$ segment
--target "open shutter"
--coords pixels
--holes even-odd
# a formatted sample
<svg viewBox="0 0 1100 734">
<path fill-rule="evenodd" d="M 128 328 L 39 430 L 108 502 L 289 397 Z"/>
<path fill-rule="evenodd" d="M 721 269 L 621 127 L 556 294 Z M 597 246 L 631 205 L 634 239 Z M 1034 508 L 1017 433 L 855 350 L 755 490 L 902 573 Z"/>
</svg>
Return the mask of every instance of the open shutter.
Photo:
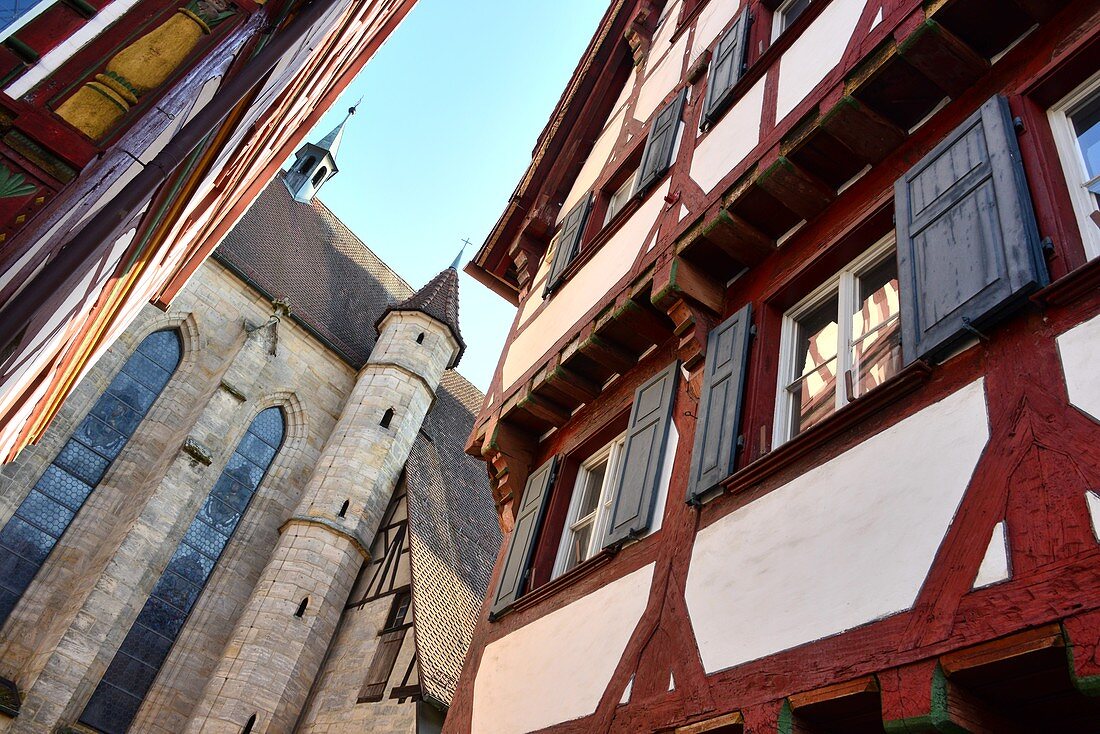
<svg viewBox="0 0 1100 734">
<path fill-rule="evenodd" d="M 652 518 L 670 426 L 679 366 L 679 362 L 674 362 L 636 390 L 625 444 L 616 480 L 610 518 L 606 532 L 604 546 L 613 545 L 640 534 L 648 528 Z"/>
<path fill-rule="evenodd" d="M 562 275 L 577 253 L 592 204 L 592 197 L 590 193 L 584 197 L 566 216 L 561 227 L 556 251 L 555 251 L 545 289 L 544 296 L 553 291 L 559 283 Z"/>
<path fill-rule="evenodd" d="M 747 305 L 711 331 L 708 336 L 704 376 L 695 431 L 687 501 L 695 504 L 700 496 L 714 488 L 733 471 L 741 412 L 751 325 L 751 305 Z"/>
<path fill-rule="evenodd" d="M 403 628 L 383 633 L 380 638 L 366 678 L 357 698 L 357 702 L 374 702 L 381 701 L 405 636 L 406 628 Z"/>
<path fill-rule="evenodd" d="M 904 359 L 908 363 L 925 356 L 936 356 L 974 326 L 981 326 L 1047 281 L 1036 224 L 1007 102 L 1003 97 L 993 97 L 895 184 L 898 262 Z"/>
<path fill-rule="evenodd" d="M 686 87 L 673 101 L 659 112 L 654 121 L 645 146 L 639 171 L 635 195 L 642 193 L 658 181 L 669 168 L 687 91 Z"/>
<path fill-rule="evenodd" d="M 750 23 L 750 15 L 747 7 L 727 32 L 721 36 L 716 46 L 711 63 L 711 71 L 706 94 L 703 118 L 701 128 L 711 125 L 732 102 L 732 89 L 743 75 Z"/>
<path fill-rule="evenodd" d="M 557 457 L 553 457 L 528 477 L 508 547 L 490 615 L 491 620 L 496 619 L 522 595 L 525 587 L 538 533 L 542 523 L 548 498 L 556 475 Z"/>
</svg>

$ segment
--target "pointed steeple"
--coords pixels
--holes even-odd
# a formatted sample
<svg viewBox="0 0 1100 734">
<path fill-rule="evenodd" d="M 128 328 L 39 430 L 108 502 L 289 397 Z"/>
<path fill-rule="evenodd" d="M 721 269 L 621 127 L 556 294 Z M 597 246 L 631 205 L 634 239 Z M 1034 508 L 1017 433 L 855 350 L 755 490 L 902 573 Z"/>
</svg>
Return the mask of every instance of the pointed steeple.
<svg viewBox="0 0 1100 734">
<path fill-rule="evenodd" d="M 438 274 L 407 299 L 387 308 L 375 325 L 380 327 L 388 314 L 393 312 L 414 311 L 423 313 L 447 327 L 458 344 L 459 348 L 451 366 L 456 366 L 465 349 L 459 326 L 459 283 L 456 262 Z"/>
<path fill-rule="evenodd" d="M 341 122 L 317 144 L 317 147 L 328 151 L 335 162 L 342 137 L 344 128 L 350 117 L 356 113 L 358 102 L 349 108 L 347 113 Z"/>
</svg>

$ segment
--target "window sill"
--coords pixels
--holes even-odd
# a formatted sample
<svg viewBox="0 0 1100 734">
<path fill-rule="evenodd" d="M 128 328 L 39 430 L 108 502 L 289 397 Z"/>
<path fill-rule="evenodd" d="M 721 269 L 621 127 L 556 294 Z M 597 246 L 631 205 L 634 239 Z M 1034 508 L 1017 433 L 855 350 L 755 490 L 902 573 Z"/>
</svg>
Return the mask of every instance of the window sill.
<svg viewBox="0 0 1100 734">
<path fill-rule="evenodd" d="M 753 486 L 793 464 L 807 454 L 923 385 L 931 377 L 932 367 L 924 361 L 917 361 L 902 370 L 891 379 L 845 406 L 829 417 L 756 460 L 736 471 L 720 484 L 727 493 L 735 493 Z"/>
<path fill-rule="evenodd" d="M 1098 257 L 1075 269 L 1033 294 L 1030 299 L 1037 304 L 1047 306 L 1061 306 L 1075 303 L 1087 295 L 1095 292 L 1100 285 L 1100 257 Z"/>
<path fill-rule="evenodd" d="M 535 606 L 546 599 L 557 594 L 563 589 L 588 576 L 598 569 L 606 565 L 617 554 L 617 549 L 609 548 L 601 551 L 564 574 L 533 590 L 516 601 L 512 607 L 512 611 L 519 611 Z"/>
</svg>

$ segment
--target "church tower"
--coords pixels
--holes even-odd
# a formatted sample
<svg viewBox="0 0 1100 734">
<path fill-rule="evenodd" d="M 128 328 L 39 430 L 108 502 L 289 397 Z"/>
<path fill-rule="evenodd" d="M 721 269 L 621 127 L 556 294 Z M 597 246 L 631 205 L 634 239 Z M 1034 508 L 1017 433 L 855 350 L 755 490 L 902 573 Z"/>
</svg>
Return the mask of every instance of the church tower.
<svg viewBox="0 0 1100 734">
<path fill-rule="evenodd" d="M 458 274 L 453 264 L 406 300 L 388 308 L 377 322 L 378 339 L 356 382 L 293 516 L 280 527 L 280 537 L 189 723 L 187 732 L 238 731 L 247 726 L 253 731 L 291 731 L 327 649 L 358 572 L 365 560 L 413 444 L 445 370 L 456 365 L 464 349 L 458 323 Z M 330 138 L 339 143 L 339 127 Z"/>
<path fill-rule="evenodd" d="M 356 106 L 351 106 L 344 119 L 317 144 L 307 142 L 297 151 L 295 163 L 283 178 L 284 183 L 296 201 L 304 203 L 310 203 L 321 187 L 337 173 L 336 157 L 342 138 L 345 125 L 356 111 Z"/>
</svg>

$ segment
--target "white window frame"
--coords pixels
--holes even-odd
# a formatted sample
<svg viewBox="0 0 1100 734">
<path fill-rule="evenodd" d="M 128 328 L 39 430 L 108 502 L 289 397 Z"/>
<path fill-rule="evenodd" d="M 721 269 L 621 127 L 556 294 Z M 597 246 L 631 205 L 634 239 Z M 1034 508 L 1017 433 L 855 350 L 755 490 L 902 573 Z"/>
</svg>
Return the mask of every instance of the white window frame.
<svg viewBox="0 0 1100 734">
<path fill-rule="evenodd" d="M 841 314 L 854 314 L 858 308 L 858 275 L 875 266 L 896 250 L 895 235 L 891 232 L 838 272 L 825 281 L 805 298 L 784 314 L 781 335 L 775 411 L 773 426 L 772 448 L 778 447 L 792 438 L 791 432 L 793 425 L 792 400 L 787 388 L 801 368 L 796 363 L 796 337 L 799 320 L 837 293 L 838 303 L 838 327 L 836 368 L 837 380 L 834 412 L 848 404 L 843 375 L 854 367 L 851 354 L 852 326 L 850 317 L 841 317 Z"/>
<path fill-rule="evenodd" d="M 592 467 L 607 461 L 607 466 L 597 505 L 594 511 L 593 530 L 587 551 L 585 561 L 600 551 L 614 497 L 614 487 L 621 469 L 621 462 L 626 439 L 625 431 L 584 461 L 580 466 L 573 489 L 568 513 L 561 537 L 552 575 L 554 579 L 569 570 L 568 557 L 577 525 L 590 516 L 579 517 L 583 492 Z"/>
<path fill-rule="evenodd" d="M 1048 110 L 1048 117 L 1073 206 L 1084 245 L 1086 256 L 1089 260 L 1100 257 L 1100 229 L 1091 219 L 1091 215 L 1097 210 L 1095 200 L 1085 187 L 1087 180 L 1087 170 L 1070 117 L 1083 103 L 1095 96 L 1100 96 L 1100 71 Z"/>
<path fill-rule="evenodd" d="M 774 42 L 785 30 L 786 15 L 791 5 L 799 0 L 784 0 L 776 9 L 773 13 L 772 18 L 772 29 L 771 40 Z M 810 0 L 811 5 L 814 0 Z M 808 10 L 808 6 L 803 11 Z"/>
<path fill-rule="evenodd" d="M 626 179 L 623 183 L 610 197 L 604 217 L 603 226 L 605 226 L 628 204 L 635 191 L 635 184 L 638 172 L 635 169 Z M 617 200 L 619 202 L 616 207 Z"/>
</svg>

